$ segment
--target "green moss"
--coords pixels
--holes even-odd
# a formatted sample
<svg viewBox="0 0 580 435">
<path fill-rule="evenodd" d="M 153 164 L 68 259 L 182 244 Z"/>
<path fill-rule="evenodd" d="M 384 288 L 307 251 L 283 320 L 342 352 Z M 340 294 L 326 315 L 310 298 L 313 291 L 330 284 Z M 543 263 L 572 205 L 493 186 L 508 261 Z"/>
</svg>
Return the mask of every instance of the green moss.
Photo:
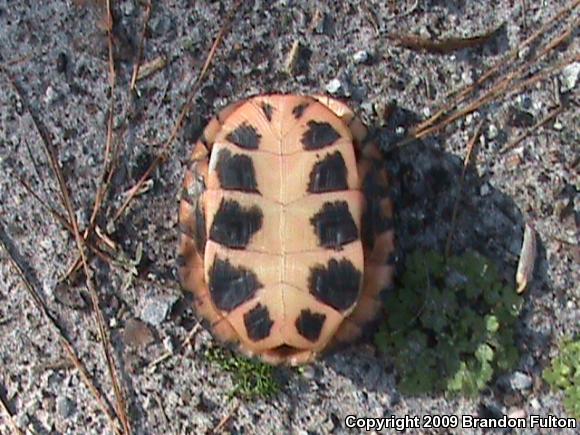
<svg viewBox="0 0 580 435">
<path fill-rule="evenodd" d="M 488 259 L 476 253 L 468 253 L 445 260 L 443 256 L 433 251 L 413 253 L 409 256 L 405 273 L 402 277 L 402 284 L 388 296 L 386 303 L 388 318 L 375 336 L 375 341 L 379 349 L 393 357 L 400 378 L 399 387 L 406 394 L 420 394 L 441 391 L 472 396 L 485 388 L 498 372 L 508 370 L 514 366 L 519 357 L 513 335 L 513 329 L 521 307 L 521 300 L 512 288 L 502 285 L 495 267 Z"/>
<path fill-rule="evenodd" d="M 573 340 L 568 337 L 563 339 L 559 346 L 560 352 L 551 362 L 551 366 L 545 369 L 542 376 L 553 389 L 562 390 L 564 393 L 564 405 L 568 413 L 573 417 L 579 419 L 580 417 L 580 339 Z"/>
<path fill-rule="evenodd" d="M 252 360 L 225 350 L 221 348 L 211 348 L 206 351 L 205 355 L 208 360 L 231 374 L 234 387 L 228 394 L 232 397 L 237 397 L 243 399 L 267 399 L 277 394 L 282 387 L 275 377 L 274 367 L 255 360 Z"/>
</svg>

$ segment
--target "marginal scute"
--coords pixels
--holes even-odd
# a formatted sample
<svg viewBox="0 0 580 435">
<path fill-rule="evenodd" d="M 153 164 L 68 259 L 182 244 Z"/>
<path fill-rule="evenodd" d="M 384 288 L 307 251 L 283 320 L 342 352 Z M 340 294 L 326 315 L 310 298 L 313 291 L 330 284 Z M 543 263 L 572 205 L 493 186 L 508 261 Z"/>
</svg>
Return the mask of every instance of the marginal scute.
<svg viewBox="0 0 580 435">
<path fill-rule="evenodd" d="M 251 157 L 243 154 L 232 154 L 227 148 L 223 148 L 218 151 L 218 157 L 216 167 L 216 171 L 222 188 L 226 190 L 235 190 L 253 193 L 259 193 L 257 185 L 254 165 Z"/>
<path fill-rule="evenodd" d="M 254 149 L 258 149 L 260 144 L 261 136 L 257 131 L 254 126 L 244 122 L 232 131 L 225 138 L 230 142 L 244 149 L 252 150 Z"/>
<path fill-rule="evenodd" d="M 330 123 L 311 120 L 307 124 L 309 128 L 304 132 L 301 140 L 305 150 L 317 150 L 331 145 L 341 137 L 339 133 L 334 129 Z"/>
<path fill-rule="evenodd" d="M 272 327 L 274 323 L 270 317 L 268 308 L 259 303 L 256 306 L 244 314 L 244 324 L 246 328 L 248 336 L 251 340 L 256 341 L 262 340 L 269 336 Z"/>
<path fill-rule="evenodd" d="M 311 342 L 315 342 L 319 339 L 320 335 L 326 316 L 325 314 L 312 312 L 312 311 L 308 309 L 301 310 L 301 312 L 295 323 L 296 328 L 299 334 Z"/>
<path fill-rule="evenodd" d="M 236 200 L 222 200 L 219 208 L 215 216 L 210 229 L 210 239 L 230 248 L 237 249 L 245 248 L 250 242 L 253 235 L 262 227 L 263 215 L 262 211 L 256 205 L 249 208 L 244 208 Z"/>
<path fill-rule="evenodd" d="M 314 166 L 310 173 L 310 181 L 308 187 L 308 192 L 313 193 L 322 193 L 326 192 L 348 190 L 347 173 L 346 165 L 341 153 L 337 151 L 333 153 L 326 155 L 324 159 L 314 165 Z"/>
<path fill-rule="evenodd" d="M 309 277 L 309 290 L 318 300 L 330 306 L 339 311 L 344 311 L 351 307 L 357 300 L 361 286 L 362 280 L 362 274 L 348 259 L 344 258 L 339 261 L 333 258 L 328 263 L 326 267 L 322 265 L 318 265 L 312 268 Z"/>
<path fill-rule="evenodd" d="M 359 239 L 358 229 L 350 212 L 346 201 L 336 201 L 334 202 L 325 202 L 321 210 L 312 217 L 310 221 L 319 240 L 320 246 L 326 248 L 339 250 L 344 245 Z"/>
<path fill-rule="evenodd" d="M 210 292 L 212 300 L 216 307 L 220 310 L 228 312 L 234 309 L 254 297 L 258 289 L 262 287 L 255 273 L 241 266 L 237 267 L 233 266 L 229 260 L 222 260 L 216 257 L 209 273 Z"/>
</svg>

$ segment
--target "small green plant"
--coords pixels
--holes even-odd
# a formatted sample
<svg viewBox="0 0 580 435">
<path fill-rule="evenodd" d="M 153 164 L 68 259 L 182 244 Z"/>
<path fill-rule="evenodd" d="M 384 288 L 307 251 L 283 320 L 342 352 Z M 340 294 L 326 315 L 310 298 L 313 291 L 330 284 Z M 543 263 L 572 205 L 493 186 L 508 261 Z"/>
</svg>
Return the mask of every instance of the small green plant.
<svg viewBox="0 0 580 435">
<path fill-rule="evenodd" d="M 552 388 L 564 391 L 564 405 L 568 413 L 575 418 L 580 419 L 580 339 L 573 340 L 569 337 L 563 339 L 559 346 L 560 352 L 551 362 L 551 366 L 545 369 L 543 373 L 543 377 Z"/>
<path fill-rule="evenodd" d="M 481 255 L 472 252 L 445 260 L 442 255 L 432 251 L 424 252 L 417 251 L 408 258 L 406 271 L 402 277 L 402 284 L 388 296 L 386 303 L 388 318 L 376 334 L 375 341 L 380 350 L 393 356 L 396 368 L 400 376 L 399 388 L 406 394 L 417 394 L 444 391 L 472 396 L 481 391 L 498 372 L 507 371 L 515 365 L 519 356 L 514 340 L 513 329 L 521 307 L 521 301 L 513 289 L 501 283 L 496 269 L 490 261 Z"/>
<path fill-rule="evenodd" d="M 274 375 L 274 367 L 269 365 L 234 354 L 221 348 L 211 348 L 206 351 L 205 356 L 209 361 L 218 365 L 225 371 L 231 373 L 234 387 L 229 393 L 230 397 L 237 397 L 245 399 L 256 399 L 260 398 L 265 399 L 273 396 L 279 392 L 281 387 Z"/>
</svg>

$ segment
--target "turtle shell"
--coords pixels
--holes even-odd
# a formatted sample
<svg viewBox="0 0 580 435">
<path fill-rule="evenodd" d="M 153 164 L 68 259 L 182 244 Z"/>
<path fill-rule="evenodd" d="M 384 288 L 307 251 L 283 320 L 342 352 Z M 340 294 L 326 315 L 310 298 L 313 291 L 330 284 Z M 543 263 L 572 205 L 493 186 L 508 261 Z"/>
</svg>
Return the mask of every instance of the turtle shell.
<svg viewBox="0 0 580 435">
<path fill-rule="evenodd" d="M 259 357 L 272 364 L 287 363 L 294 365 L 311 361 L 333 345 L 351 341 L 360 336 L 364 326 L 375 318 L 381 307 L 380 293 L 392 285 L 393 273 L 394 232 L 392 226 L 392 205 L 388 195 L 388 177 L 380 164 L 381 154 L 374 143 L 365 141 L 367 129 L 345 104 L 324 96 L 267 95 L 255 97 L 230 105 L 210 121 L 194 148 L 188 163 L 179 214 L 179 275 L 183 287 L 194 294 L 196 312 L 218 339 L 235 345 L 246 355 Z"/>
</svg>

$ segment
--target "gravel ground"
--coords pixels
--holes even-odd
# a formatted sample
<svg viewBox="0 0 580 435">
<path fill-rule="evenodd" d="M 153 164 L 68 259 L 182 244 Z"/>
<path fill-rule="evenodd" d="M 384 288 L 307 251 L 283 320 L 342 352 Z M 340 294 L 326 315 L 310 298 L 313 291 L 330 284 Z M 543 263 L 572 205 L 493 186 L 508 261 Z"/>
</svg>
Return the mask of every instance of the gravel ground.
<svg viewBox="0 0 580 435">
<path fill-rule="evenodd" d="M 551 393 L 541 380 L 541 370 L 555 353 L 559 336 L 579 333 L 579 166 L 578 63 L 524 90 L 490 104 L 421 141 L 394 147 L 410 126 L 436 112 L 449 98 L 448 93 L 474 81 L 569 2 L 548 0 L 534 2 L 509 0 L 321 2 L 301 0 L 243 2 L 195 99 L 195 105 L 170 152 L 170 157 L 152 175 L 150 189 L 131 203 L 129 211 L 113 226 L 108 221 L 165 142 L 232 2 L 173 0 L 161 2 L 152 10 L 143 57 L 147 62 L 163 55 L 169 62 L 164 69 L 138 83 L 139 98 L 131 98 L 129 84 L 144 17 L 144 1 L 115 1 L 115 64 L 117 75 L 114 112 L 114 138 L 119 150 L 116 170 L 100 223 L 126 257 L 125 264 L 137 263 L 137 277 L 95 258 L 91 263 L 129 406 L 134 433 L 208 433 L 229 415 L 225 430 L 234 433 L 344 433 L 346 415 L 381 417 L 438 414 L 474 415 L 531 414 L 565 416 L 560 395 Z M 362 343 L 320 361 L 302 374 L 280 369 L 287 381 L 281 393 L 270 400 L 228 402 L 232 378 L 202 356 L 214 343 L 208 332 L 202 330 L 188 347 L 148 371 L 148 364 L 183 340 L 195 323 L 189 300 L 183 297 L 175 279 L 177 201 L 185 156 L 214 110 L 245 96 L 273 91 L 304 93 L 332 92 L 348 101 L 369 125 L 375 126 L 393 176 L 401 259 L 413 249 L 443 248 L 450 230 L 450 215 L 457 197 L 466 145 L 481 120 L 485 121 L 475 165 L 467 172 L 452 247 L 455 253 L 471 248 L 491 257 L 513 283 L 525 222 L 530 222 L 538 232 L 539 253 L 533 282 L 527 292 L 518 334 L 523 354 L 516 374 L 508 375 L 515 387 L 502 387 L 502 379 L 474 401 L 446 396 L 408 397 L 398 392 L 390 356 L 378 354 L 371 343 Z M 28 102 L 45 124 L 56 147 L 81 229 L 87 226 L 103 166 L 109 106 L 108 51 L 102 16 L 89 0 L 40 2 L 0 0 L 0 62 L 22 87 Z M 83 279 L 64 285 L 58 282 L 76 256 L 74 239 L 15 180 L 22 176 L 47 203 L 63 210 L 42 142 L 24 102 L 5 74 L 0 72 L 0 235 L 27 264 L 43 299 L 62 325 L 99 388 L 114 399 Z M 0 255 L 0 391 L 17 426 L 32 433 L 113 433 L 76 370 L 71 368 L 55 334 L 33 304 L 4 249 Z M 385 34 L 413 33 L 427 39 L 474 36 L 503 24 L 495 36 L 479 46 L 436 55 L 396 46 Z M 532 73 L 549 68 L 579 49 L 576 34 L 535 66 Z M 566 109 L 505 154 L 499 150 L 561 103 Z M 286 67 L 288 53 L 297 40 L 300 45 L 297 61 L 289 74 Z M 0 412 L 0 434 L 12 432 L 6 412 Z M 537 53 L 539 45 L 518 53 L 521 61 Z M 554 28 L 554 35 L 573 21 L 569 18 Z M 553 429 L 527 430 L 520 433 L 554 433 Z"/>
</svg>

